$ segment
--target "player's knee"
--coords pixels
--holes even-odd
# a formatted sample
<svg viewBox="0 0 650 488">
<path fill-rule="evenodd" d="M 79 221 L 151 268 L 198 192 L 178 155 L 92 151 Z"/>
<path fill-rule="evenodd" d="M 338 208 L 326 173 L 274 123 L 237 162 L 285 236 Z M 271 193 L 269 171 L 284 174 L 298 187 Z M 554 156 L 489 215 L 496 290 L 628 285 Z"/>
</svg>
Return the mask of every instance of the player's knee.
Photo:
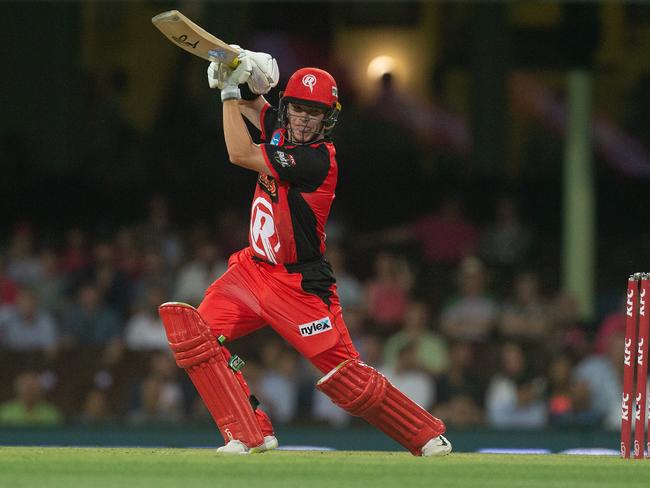
<svg viewBox="0 0 650 488">
<path fill-rule="evenodd" d="M 216 342 L 203 335 L 200 335 L 192 339 L 176 343 L 170 343 L 170 348 L 172 349 L 176 362 L 178 366 L 185 369 L 207 361 L 218 353 L 216 349 L 218 346 Z"/>
<path fill-rule="evenodd" d="M 185 369 L 204 362 L 217 354 L 218 343 L 211 335 L 210 331 L 198 311 L 189 305 L 176 302 L 172 302 L 161 305 L 159 313 L 166 331 L 169 344 L 174 354 L 177 364 Z"/>
<path fill-rule="evenodd" d="M 346 361 L 350 365 L 345 368 L 337 367 L 332 375 L 326 375 L 321 382 L 331 377 L 334 382 L 342 386 L 345 394 L 336 396 L 336 398 L 332 398 L 335 403 L 353 415 L 362 416 L 371 411 L 383 402 L 388 385 L 388 381 L 383 375 L 373 368 L 358 360 L 355 359 Z"/>
</svg>

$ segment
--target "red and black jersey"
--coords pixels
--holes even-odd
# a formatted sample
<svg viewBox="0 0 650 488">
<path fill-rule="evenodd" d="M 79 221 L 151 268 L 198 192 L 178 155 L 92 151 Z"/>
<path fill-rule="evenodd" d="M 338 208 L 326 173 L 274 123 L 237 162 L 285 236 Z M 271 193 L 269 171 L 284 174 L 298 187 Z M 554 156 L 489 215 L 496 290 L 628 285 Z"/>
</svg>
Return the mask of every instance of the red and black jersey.
<svg viewBox="0 0 650 488">
<path fill-rule="evenodd" d="M 261 112 L 261 148 L 267 165 L 272 175 L 259 174 L 251 210 L 249 241 L 254 257 L 275 264 L 296 264 L 319 260 L 325 252 L 325 226 L 335 194 L 338 173 L 334 146 L 330 140 L 322 140 L 313 144 L 293 145 L 285 140 L 286 130 L 277 126 L 277 111 L 267 104 Z"/>
</svg>

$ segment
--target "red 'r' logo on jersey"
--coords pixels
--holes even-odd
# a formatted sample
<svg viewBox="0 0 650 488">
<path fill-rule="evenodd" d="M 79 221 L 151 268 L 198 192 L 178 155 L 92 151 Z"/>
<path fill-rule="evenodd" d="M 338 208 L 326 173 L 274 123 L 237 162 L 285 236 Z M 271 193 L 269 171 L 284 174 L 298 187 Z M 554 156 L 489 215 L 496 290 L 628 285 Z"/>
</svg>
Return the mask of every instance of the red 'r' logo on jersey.
<svg viewBox="0 0 650 488">
<path fill-rule="evenodd" d="M 272 206 L 264 197 L 259 197 L 253 202 L 250 225 L 250 243 L 255 252 L 262 256 L 272 263 L 277 264 L 277 254 L 280 249 L 280 241 L 274 219 Z"/>
</svg>

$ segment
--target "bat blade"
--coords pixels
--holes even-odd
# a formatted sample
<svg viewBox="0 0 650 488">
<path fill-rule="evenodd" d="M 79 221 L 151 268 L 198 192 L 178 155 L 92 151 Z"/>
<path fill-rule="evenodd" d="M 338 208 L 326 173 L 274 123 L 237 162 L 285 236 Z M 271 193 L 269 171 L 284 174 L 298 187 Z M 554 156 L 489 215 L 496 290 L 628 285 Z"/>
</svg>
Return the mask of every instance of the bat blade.
<svg viewBox="0 0 650 488">
<path fill-rule="evenodd" d="M 216 61 L 228 64 L 234 69 L 238 63 L 238 51 L 230 46 L 226 43 L 203 29 L 177 10 L 172 10 L 158 14 L 151 19 L 152 23 L 172 42 L 184 50 L 209 61 Z"/>
</svg>

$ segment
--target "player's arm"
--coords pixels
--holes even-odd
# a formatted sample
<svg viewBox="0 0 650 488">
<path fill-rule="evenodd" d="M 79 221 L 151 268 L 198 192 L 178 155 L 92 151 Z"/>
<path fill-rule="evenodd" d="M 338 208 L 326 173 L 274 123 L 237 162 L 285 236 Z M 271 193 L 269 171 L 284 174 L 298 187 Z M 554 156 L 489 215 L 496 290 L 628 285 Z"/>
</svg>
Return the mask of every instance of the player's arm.
<svg viewBox="0 0 650 488">
<path fill-rule="evenodd" d="M 234 164 L 244 168 L 271 175 L 271 171 L 266 164 L 262 150 L 259 145 L 255 144 L 252 140 L 249 132 L 242 117 L 240 105 L 235 97 L 234 98 L 223 101 L 223 124 L 225 141 L 230 161 Z"/>
<path fill-rule="evenodd" d="M 261 123 L 261 113 L 265 105 L 269 102 L 261 95 L 252 100 L 245 100 L 243 99 L 239 100 L 239 107 L 240 113 L 254 125 L 257 129 L 262 130 Z"/>
</svg>

